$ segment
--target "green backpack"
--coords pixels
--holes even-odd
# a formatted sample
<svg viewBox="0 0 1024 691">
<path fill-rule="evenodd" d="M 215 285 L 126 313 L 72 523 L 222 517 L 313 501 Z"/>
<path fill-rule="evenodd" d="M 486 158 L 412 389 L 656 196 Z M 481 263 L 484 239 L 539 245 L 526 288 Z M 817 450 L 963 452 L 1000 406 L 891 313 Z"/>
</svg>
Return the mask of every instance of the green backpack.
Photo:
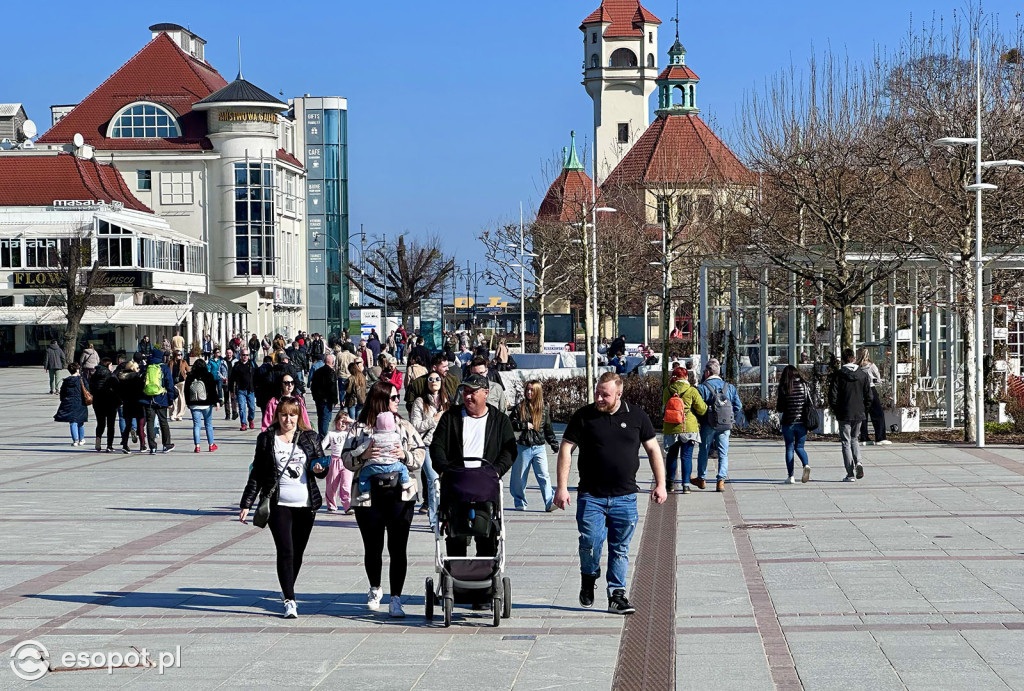
<svg viewBox="0 0 1024 691">
<path fill-rule="evenodd" d="M 146 369 L 143 391 L 144 395 L 149 396 L 157 396 L 166 393 L 163 383 L 163 374 L 160 364 L 149 364 Z"/>
</svg>

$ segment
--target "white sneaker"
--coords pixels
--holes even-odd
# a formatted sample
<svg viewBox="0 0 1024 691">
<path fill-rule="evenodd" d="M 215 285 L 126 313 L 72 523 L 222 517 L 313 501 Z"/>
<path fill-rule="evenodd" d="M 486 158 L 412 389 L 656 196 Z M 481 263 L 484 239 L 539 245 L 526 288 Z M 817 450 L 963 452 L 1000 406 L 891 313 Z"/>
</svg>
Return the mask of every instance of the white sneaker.
<svg viewBox="0 0 1024 691">
<path fill-rule="evenodd" d="M 381 587 L 371 587 L 368 592 L 367 597 L 367 608 L 373 611 L 379 610 L 382 600 L 383 595 Z"/>
<path fill-rule="evenodd" d="M 892 443 L 890 440 L 886 439 L 876 442 L 876 445 L 891 445 Z"/>
<path fill-rule="evenodd" d="M 845 482 L 855 482 L 856 478 L 853 476 L 847 476 L 843 478 L 844 483 Z"/>
<path fill-rule="evenodd" d="M 287 600 L 287 599 L 283 601 L 284 607 L 284 611 L 283 618 L 288 619 L 296 619 L 298 618 L 296 601 L 292 600 Z"/>
<path fill-rule="evenodd" d="M 801 483 L 807 483 L 810 478 L 810 473 L 811 469 L 809 465 L 803 467 Z"/>
<path fill-rule="evenodd" d="M 391 596 L 389 606 L 389 615 L 393 618 L 405 618 L 405 613 L 402 607 L 400 596 Z"/>
<path fill-rule="evenodd" d="M 795 484 L 795 480 L 794 476 L 791 475 L 787 477 L 786 483 L 789 484 Z"/>
</svg>

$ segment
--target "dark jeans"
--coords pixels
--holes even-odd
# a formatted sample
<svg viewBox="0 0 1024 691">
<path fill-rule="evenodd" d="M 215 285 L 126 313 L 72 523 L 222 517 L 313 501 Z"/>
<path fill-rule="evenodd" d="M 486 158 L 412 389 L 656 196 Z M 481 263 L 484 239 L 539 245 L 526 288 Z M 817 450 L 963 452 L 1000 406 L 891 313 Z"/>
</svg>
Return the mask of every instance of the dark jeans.
<svg viewBox="0 0 1024 691">
<path fill-rule="evenodd" d="M 146 436 L 149 441 L 149 449 L 156 449 L 156 442 L 154 432 L 154 425 L 155 419 L 159 419 L 161 440 L 164 448 L 171 444 L 170 429 L 168 419 L 167 408 L 143 403 L 143 407 L 146 421 Z"/>
<path fill-rule="evenodd" d="M 875 432 L 875 439 L 876 443 L 886 439 L 886 434 L 884 414 L 876 389 L 873 386 L 871 390 L 872 400 L 868 414 Z M 860 441 L 869 441 L 869 437 L 867 420 L 861 426 L 860 436 Z"/>
<path fill-rule="evenodd" d="M 325 437 L 329 429 L 334 406 L 333 404 L 315 401 L 318 427 L 318 432 L 321 437 Z"/>
<path fill-rule="evenodd" d="M 129 439 L 131 430 L 134 426 L 139 436 L 141 450 L 146 448 L 146 435 L 145 418 L 143 413 L 143 417 L 135 418 L 131 418 L 130 424 L 126 424 L 121 436 L 121 444 L 123 448 L 129 448 Z"/>
<path fill-rule="evenodd" d="M 303 555 L 313 527 L 314 513 L 307 507 L 285 507 L 274 504 L 271 508 L 268 524 L 274 540 L 277 554 L 277 571 L 282 593 L 284 599 L 295 600 L 294 585 L 302 564 Z"/>
<path fill-rule="evenodd" d="M 683 473 L 680 481 L 684 485 L 690 481 L 692 474 L 692 469 L 693 453 L 698 443 L 692 441 L 688 442 L 677 441 L 670 446 L 667 450 L 666 459 L 666 483 L 670 485 L 675 482 L 677 467 L 677 459 L 682 451 Z"/>
<path fill-rule="evenodd" d="M 370 506 L 353 508 L 364 546 L 364 567 L 371 587 L 380 587 L 383 562 L 383 552 L 386 531 L 389 560 L 390 596 L 401 596 L 407 572 L 407 546 L 414 510 L 415 500 L 401 502 L 401 487 L 397 489 L 374 491 Z"/>
<path fill-rule="evenodd" d="M 99 408 L 94 405 L 94 410 L 97 420 L 96 437 L 101 438 L 104 434 L 105 428 L 107 432 L 107 448 L 112 448 L 115 434 L 117 415 L 117 408 Z"/>
<path fill-rule="evenodd" d="M 807 435 L 807 429 L 805 423 L 797 423 L 790 425 L 783 425 L 781 428 L 785 444 L 785 458 L 787 467 L 788 475 L 793 477 L 794 471 L 794 455 L 800 458 L 802 465 L 806 466 L 810 463 L 804 447 Z"/>
</svg>

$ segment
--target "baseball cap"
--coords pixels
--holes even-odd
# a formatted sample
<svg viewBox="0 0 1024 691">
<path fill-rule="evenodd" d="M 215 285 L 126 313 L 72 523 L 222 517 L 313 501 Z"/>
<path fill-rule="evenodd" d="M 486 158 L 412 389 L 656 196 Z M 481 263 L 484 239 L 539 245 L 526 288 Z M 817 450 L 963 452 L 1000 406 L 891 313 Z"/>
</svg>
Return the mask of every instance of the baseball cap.
<svg viewBox="0 0 1024 691">
<path fill-rule="evenodd" d="M 475 390 L 482 389 L 488 389 L 489 391 L 490 385 L 489 380 L 484 376 L 480 374 L 473 374 L 463 380 L 462 384 L 463 388 Z"/>
</svg>

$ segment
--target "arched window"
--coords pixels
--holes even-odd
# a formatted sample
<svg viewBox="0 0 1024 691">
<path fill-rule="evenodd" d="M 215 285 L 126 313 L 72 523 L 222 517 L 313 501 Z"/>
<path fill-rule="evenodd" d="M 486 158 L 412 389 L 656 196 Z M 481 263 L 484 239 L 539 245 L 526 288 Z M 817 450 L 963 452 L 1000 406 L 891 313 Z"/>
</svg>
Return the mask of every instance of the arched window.
<svg viewBox="0 0 1024 691">
<path fill-rule="evenodd" d="M 112 119 L 108 135 L 112 138 L 173 138 L 181 136 L 179 127 L 176 117 L 164 107 L 154 103 L 143 102 L 133 104 L 123 109 Z"/>
<path fill-rule="evenodd" d="M 600 64 L 600 60 L 599 55 L 595 54 L 591 56 L 591 67 L 594 68 L 598 68 Z"/>
<path fill-rule="evenodd" d="M 649 54 L 648 57 L 647 61 L 647 65 L 650 69 L 655 67 L 655 58 L 654 54 Z"/>
<path fill-rule="evenodd" d="M 689 87 L 689 104 L 691 108 L 695 108 L 695 86 L 691 84 Z"/>
<path fill-rule="evenodd" d="M 672 106 L 686 106 L 686 101 L 685 88 L 681 85 L 677 85 L 672 90 Z"/>
<path fill-rule="evenodd" d="M 610 67 L 638 67 L 638 62 L 637 57 L 635 53 L 629 49 L 625 48 L 619 48 L 612 53 L 610 60 Z"/>
</svg>

